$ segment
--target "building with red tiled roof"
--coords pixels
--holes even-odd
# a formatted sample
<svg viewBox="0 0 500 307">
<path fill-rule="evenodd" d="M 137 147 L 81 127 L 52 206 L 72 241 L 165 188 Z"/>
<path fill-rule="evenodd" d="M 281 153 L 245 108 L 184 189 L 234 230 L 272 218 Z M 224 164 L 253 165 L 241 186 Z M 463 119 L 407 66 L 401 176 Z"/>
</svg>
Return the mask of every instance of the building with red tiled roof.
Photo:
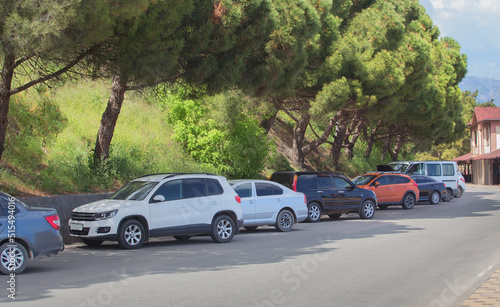
<svg viewBox="0 0 500 307">
<path fill-rule="evenodd" d="M 471 132 L 471 152 L 453 160 L 465 166 L 469 173 L 472 183 L 489 185 L 494 184 L 500 184 L 500 107 L 475 107 L 472 121 L 467 125 Z"/>
</svg>

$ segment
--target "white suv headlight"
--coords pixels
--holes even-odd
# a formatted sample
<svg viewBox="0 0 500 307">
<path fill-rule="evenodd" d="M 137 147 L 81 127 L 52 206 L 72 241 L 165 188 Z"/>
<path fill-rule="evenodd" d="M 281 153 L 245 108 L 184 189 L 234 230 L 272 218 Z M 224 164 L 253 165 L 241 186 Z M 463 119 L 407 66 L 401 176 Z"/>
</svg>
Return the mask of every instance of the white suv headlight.
<svg viewBox="0 0 500 307">
<path fill-rule="evenodd" d="M 103 212 L 98 213 L 94 214 L 94 220 L 103 220 L 108 219 L 113 217 L 117 214 L 118 210 L 117 208 L 116 210 L 114 210 Z"/>
</svg>

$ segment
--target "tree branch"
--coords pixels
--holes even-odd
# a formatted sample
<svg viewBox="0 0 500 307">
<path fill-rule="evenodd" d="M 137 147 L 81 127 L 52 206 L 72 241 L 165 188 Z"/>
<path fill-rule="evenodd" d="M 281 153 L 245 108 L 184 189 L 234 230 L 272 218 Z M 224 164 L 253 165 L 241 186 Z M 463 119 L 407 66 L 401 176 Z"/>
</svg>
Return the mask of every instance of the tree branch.
<svg viewBox="0 0 500 307">
<path fill-rule="evenodd" d="M 61 75 L 65 73 L 70 70 L 70 69 L 76 65 L 84 58 L 89 54 L 90 54 L 90 50 L 89 50 L 81 54 L 80 55 L 72 61 L 62 68 L 52 73 L 31 81 L 23 85 L 16 88 L 11 89 L 10 91 L 10 95 L 14 95 L 15 94 L 23 91 L 33 86 L 44 82 Z"/>
</svg>

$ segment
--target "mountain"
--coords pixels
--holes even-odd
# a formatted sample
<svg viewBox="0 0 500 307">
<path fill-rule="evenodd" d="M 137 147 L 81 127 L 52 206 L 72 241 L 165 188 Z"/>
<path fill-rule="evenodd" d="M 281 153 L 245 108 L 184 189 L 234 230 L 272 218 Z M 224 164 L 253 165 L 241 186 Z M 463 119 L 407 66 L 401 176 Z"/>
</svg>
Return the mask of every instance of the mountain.
<svg viewBox="0 0 500 307">
<path fill-rule="evenodd" d="M 494 98 L 494 103 L 498 106 L 500 106 L 500 81 L 489 78 L 469 76 L 466 76 L 459 85 L 459 86 L 462 91 L 467 91 L 474 92 L 478 89 L 478 96 L 477 101 L 480 103 L 487 102 Z"/>
</svg>

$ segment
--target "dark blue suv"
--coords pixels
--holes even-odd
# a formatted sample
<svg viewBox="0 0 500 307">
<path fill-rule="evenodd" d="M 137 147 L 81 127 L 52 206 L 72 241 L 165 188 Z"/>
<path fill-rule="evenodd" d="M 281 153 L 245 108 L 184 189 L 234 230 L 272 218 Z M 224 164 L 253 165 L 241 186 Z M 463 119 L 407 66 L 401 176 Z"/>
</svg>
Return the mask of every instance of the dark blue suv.
<svg viewBox="0 0 500 307">
<path fill-rule="evenodd" d="M 334 172 L 276 172 L 271 175 L 270 180 L 280 183 L 290 188 L 295 191 L 304 193 L 306 195 L 308 210 L 308 216 L 307 221 L 312 222 L 316 222 L 320 220 L 322 214 L 326 214 L 333 219 L 338 219 L 342 214 L 357 213 L 363 219 L 369 219 L 373 217 L 377 203 L 376 195 L 371 191 L 357 187 L 351 180 L 342 174 Z"/>
<path fill-rule="evenodd" d="M 6 274 L 14 273 L 19 274 L 25 269 L 30 259 L 39 256 L 56 254 L 63 250 L 64 246 L 62 237 L 59 232 L 60 224 L 60 219 L 55 209 L 30 207 L 13 197 L 0 191 L 0 269 L 1 273 Z"/>
</svg>

